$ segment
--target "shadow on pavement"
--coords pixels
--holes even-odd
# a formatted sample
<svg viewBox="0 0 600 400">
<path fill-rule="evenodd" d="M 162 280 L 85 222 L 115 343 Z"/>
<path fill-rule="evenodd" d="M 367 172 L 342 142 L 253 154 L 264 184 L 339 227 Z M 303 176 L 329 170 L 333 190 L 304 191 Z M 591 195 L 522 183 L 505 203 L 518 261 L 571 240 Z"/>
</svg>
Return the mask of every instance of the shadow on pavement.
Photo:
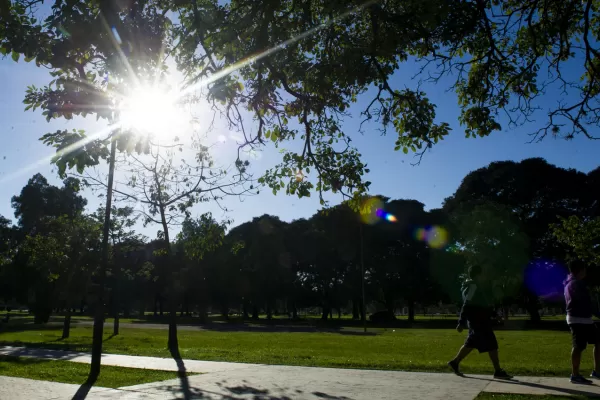
<svg viewBox="0 0 600 400">
<path fill-rule="evenodd" d="M 482 380 L 492 382 L 522 386 L 525 386 L 539 389 L 552 391 L 564 393 L 565 395 L 572 396 L 595 397 L 600 397 L 600 395 L 596 392 L 592 392 L 585 389 L 587 385 L 580 385 L 576 386 L 576 389 L 571 389 L 535 383 L 529 382 L 520 381 L 516 379 L 510 380 L 501 380 L 501 381 L 489 378 L 484 378 L 468 376 L 464 375 L 463 378 L 477 380 Z"/>
<path fill-rule="evenodd" d="M 81 355 L 84 355 L 84 353 L 63 352 L 62 351 L 40 348 L 30 348 L 22 348 L 2 349 L 0 355 L 3 355 L 15 357 L 29 357 L 39 359 L 64 360 L 70 360 Z"/>
<path fill-rule="evenodd" d="M 220 387 L 220 391 L 212 391 L 200 388 L 189 387 L 189 397 L 185 399 L 194 400 L 255 400 L 283 400 L 306 399 L 308 394 L 301 390 L 294 390 L 278 388 L 277 393 L 267 389 L 261 389 L 250 386 L 246 384 L 233 386 L 227 386 L 226 381 L 216 384 Z M 330 395 L 322 392 L 312 392 L 311 395 L 317 400 L 352 400 L 350 397 Z M 180 393 L 183 388 L 176 386 L 164 386 L 156 389 L 173 393 Z"/>
<path fill-rule="evenodd" d="M 185 400 L 192 400 L 192 393 L 190 389 L 189 381 L 186 370 L 184 362 L 181 356 L 178 348 L 170 350 L 172 356 L 175 361 L 178 368 L 178 371 L 177 371 L 180 382 L 180 391 L 183 395 Z"/>
<path fill-rule="evenodd" d="M 72 400 L 85 400 L 89 392 L 93 386 L 94 380 L 91 382 L 89 378 L 88 381 L 81 385 L 77 391 L 72 398 Z"/>
</svg>

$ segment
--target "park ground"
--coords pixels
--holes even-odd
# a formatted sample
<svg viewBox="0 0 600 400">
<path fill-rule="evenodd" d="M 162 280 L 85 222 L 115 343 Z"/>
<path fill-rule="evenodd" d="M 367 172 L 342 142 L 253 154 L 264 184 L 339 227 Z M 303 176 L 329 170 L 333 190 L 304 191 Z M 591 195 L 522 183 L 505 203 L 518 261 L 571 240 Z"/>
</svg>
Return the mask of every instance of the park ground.
<svg viewBox="0 0 600 400">
<path fill-rule="evenodd" d="M 449 328 L 442 328 L 434 321 L 429 327 L 426 322 L 416 325 L 422 328 L 389 327 L 385 328 L 369 326 L 366 334 L 357 326 L 272 326 L 266 331 L 261 324 L 210 324 L 203 326 L 181 326 L 179 332 L 179 345 L 182 357 L 189 360 L 222 361 L 241 363 L 396 371 L 433 372 L 448 372 L 446 362 L 452 358 L 464 340 L 464 336 Z M 549 329 L 498 329 L 497 334 L 504 368 L 517 376 L 568 377 L 569 372 L 570 332 L 547 320 Z M 0 345 L 87 352 L 91 350 L 92 329 L 88 319 L 82 318 L 74 322 L 69 339 L 61 339 L 62 327 L 56 322 L 37 327 L 29 321 L 16 319 L 5 325 L 0 332 Z M 169 358 L 170 354 L 166 347 L 167 331 L 162 323 L 149 324 L 133 320 L 124 320 L 119 335 L 112 335 L 112 325 L 109 319 L 105 327 L 103 349 L 105 353 Z M 0 359 L 0 375 L 20 377 L 69 383 L 83 383 L 88 366 L 67 361 L 47 361 L 5 357 Z M 174 378 L 173 373 L 165 371 L 139 371 L 130 368 L 106 367 L 97 385 L 116 388 L 135 383 L 158 381 Z M 470 374 L 491 374 L 491 366 L 486 355 L 472 354 L 462 365 L 463 372 Z M 557 400 L 565 397 L 530 397 L 518 395 L 486 394 L 479 395 L 478 400 L 521 400 L 526 399 Z M 585 371 L 592 369 L 591 351 L 587 351 L 581 367 Z"/>
</svg>

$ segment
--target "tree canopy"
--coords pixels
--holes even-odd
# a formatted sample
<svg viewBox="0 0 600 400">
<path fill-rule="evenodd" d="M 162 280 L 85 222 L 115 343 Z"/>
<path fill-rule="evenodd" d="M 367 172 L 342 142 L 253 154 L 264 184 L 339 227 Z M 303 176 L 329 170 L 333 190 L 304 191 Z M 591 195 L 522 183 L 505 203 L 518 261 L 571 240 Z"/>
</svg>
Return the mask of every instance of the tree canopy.
<svg viewBox="0 0 600 400">
<path fill-rule="evenodd" d="M 53 78 L 45 88 L 30 87 L 25 100 L 29 108 L 41 108 L 48 118 L 90 114 L 115 121 L 111 100 L 139 80 L 150 79 L 166 72 L 165 58 L 171 55 L 187 80 L 183 99 L 206 98 L 245 139 L 242 148 L 271 141 L 283 150 L 281 162 L 260 180 L 274 190 L 302 196 L 330 190 L 356 196 L 366 193 L 370 183 L 363 178 L 369 171 L 351 138 L 358 132 L 344 125 L 350 111 L 386 130 L 390 125 L 397 135 L 395 149 L 420 154 L 451 133 L 448 121 L 440 121 L 422 81 L 449 85 L 456 93 L 461 123 L 467 137 L 486 136 L 508 125 L 521 125 L 544 113 L 544 122 L 528 130 L 538 139 L 551 135 L 569 139 L 579 135 L 597 139 L 593 127 L 598 125 L 599 52 L 598 47 L 600 5 L 594 0 L 546 1 L 446 0 L 408 1 L 269 1 L 227 0 L 131 2 L 120 8 L 112 1 L 54 1 L 43 19 L 36 0 L 5 0 L 1 6 L 0 49 L 16 61 L 21 55 L 51 69 Z M 103 141 L 80 132 L 59 131 L 45 135 L 44 140 L 61 151 L 55 160 L 61 169 L 96 164 L 107 155 Z M 404 64 L 413 62 L 421 66 L 419 78 L 401 88 L 391 77 L 402 76 Z M 141 151 L 145 148 L 134 135 L 121 134 L 118 148 Z M 540 99 L 547 94 L 564 91 L 568 96 L 545 110 L 539 110 Z M 72 152 L 70 146 L 84 139 L 83 151 Z"/>
</svg>

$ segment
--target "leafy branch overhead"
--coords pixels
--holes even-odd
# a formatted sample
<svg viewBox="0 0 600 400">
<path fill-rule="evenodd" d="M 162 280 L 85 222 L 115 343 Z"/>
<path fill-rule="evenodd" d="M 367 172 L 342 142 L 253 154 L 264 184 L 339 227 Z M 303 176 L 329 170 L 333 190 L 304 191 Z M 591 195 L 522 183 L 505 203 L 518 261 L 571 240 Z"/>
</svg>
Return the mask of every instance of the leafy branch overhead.
<svg viewBox="0 0 600 400">
<path fill-rule="evenodd" d="M 507 125 L 516 126 L 536 120 L 542 123 L 531 130 L 534 140 L 551 135 L 570 139 L 579 135 L 598 140 L 600 77 L 600 3 L 596 0 L 417 0 L 362 1 L 268 0 L 208 0 L 131 2 L 119 10 L 113 1 L 82 0 L 65 3 L 55 0 L 48 17 L 37 21 L 36 0 L 6 0 L 1 3 L 0 50 L 17 61 L 22 56 L 52 70 L 53 80 L 45 88 L 30 88 L 25 103 L 33 109 L 40 107 L 47 118 L 92 114 L 109 120 L 113 118 L 103 94 L 128 83 L 132 76 L 149 77 L 166 72 L 164 57 L 173 57 L 191 91 L 199 91 L 244 138 L 240 151 L 270 142 L 281 149 L 282 161 L 260 180 L 276 192 L 307 196 L 315 189 L 322 198 L 325 191 L 361 196 L 370 187 L 363 177 L 369 172 L 351 138 L 362 130 L 359 121 L 375 123 L 384 133 L 391 127 L 396 135 L 394 149 L 420 156 L 451 133 L 450 121 L 441 121 L 424 83 L 435 83 L 435 91 L 454 90 L 460 111 L 459 121 L 467 137 L 485 137 Z M 96 162 L 96 157 L 63 162 L 68 168 Z M 404 72 L 408 62 L 420 67 L 415 80 Z M 559 99 L 547 109 L 540 109 L 543 96 Z M 362 115 L 355 125 L 347 124 L 351 110 Z M 143 148 L 133 144 L 122 147 L 138 152 Z M 396 78 L 408 83 L 406 88 Z"/>
</svg>

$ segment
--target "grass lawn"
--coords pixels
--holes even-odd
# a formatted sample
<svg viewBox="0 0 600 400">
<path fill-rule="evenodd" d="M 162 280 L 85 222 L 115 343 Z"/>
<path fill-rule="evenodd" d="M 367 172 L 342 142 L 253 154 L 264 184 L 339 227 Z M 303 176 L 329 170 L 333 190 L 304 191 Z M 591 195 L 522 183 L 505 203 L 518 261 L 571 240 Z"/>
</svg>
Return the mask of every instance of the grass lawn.
<svg viewBox="0 0 600 400">
<path fill-rule="evenodd" d="M 475 400 L 579 400 L 588 399 L 592 397 L 572 396 L 563 396 L 541 395 L 533 395 L 511 394 L 481 393 Z"/>
<path fill-rule="evenodd" d="M 446 362 L 453 357 L 466 336 L 447 329 L 389 329 L 380 331 L 377 335 L 365 336 L 351 332 L 347 333 L 328 333 L 188 331 L 179 331 L 179 343 L 182 357 L 192 359 L 290 365 L 441 372 L 448 372 Z M 568 332 L 558 331 L 507 331 L 497 331 L 503 366 L 514 375 L 568 376 L 571 339 Z M 57 326 L 39 330 L 23 330 L 0 333 L 0 344 L 7 344 L 87 351 L 91 349 L 92 327 L 73 327 L 70 339 L 60 340 L 61 330 Z M 123 328 L 120 335 L 112 337 L 110 328 L 105 330 L 104 352 L 122 354 L 169 357 L 166 347 L 167 331 L 152 329 L 131 329 Z M 473 353 L 461 366 L 464 373 L 491 373 L 491 366 L 487 356 Z M 592 368 L 592 355 L 589 349 L 584 354 L 582 369 L 586 371 Z"/>
<path fill-rule="evenodd" d="M 0 356 L 0 375 L 66 383 L 81 384 L 86 382 L 89 371 L 89 365 L 85 364 L 66 361 L 40 360 L 29 358 Z M 177 373 L 144 369 L 126 368 L 110 366 L 102 366 L 100 376 L 94 385 L 103 387 L 114 388 L 177 378 Z"/>
</svg>

